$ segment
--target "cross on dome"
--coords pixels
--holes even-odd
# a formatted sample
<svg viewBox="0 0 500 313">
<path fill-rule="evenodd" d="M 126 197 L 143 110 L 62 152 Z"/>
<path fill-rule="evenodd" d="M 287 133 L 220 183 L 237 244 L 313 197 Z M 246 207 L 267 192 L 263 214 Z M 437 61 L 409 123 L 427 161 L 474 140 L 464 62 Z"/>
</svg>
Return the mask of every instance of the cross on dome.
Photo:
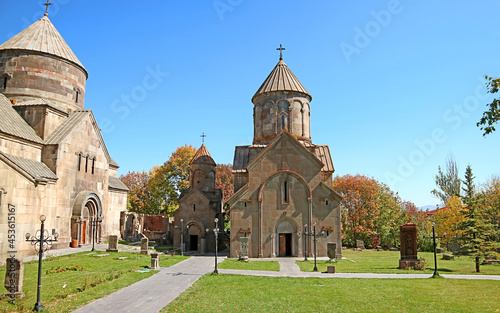
<svg viewBox="0 0 500 313">
<path fill-rule="evenodd" d="M 50 3 L 50 0 L 46 0 L 48 1 L 44 4 L 42 5 L 46 6 L 46 10 L 44 14 L 44 16 L 48 16 L 48 8 L 51 4 L 52 6 L 52 3 Z"/>
<path fill-rule="evenodd" d="M 204 131 L 200 137 L 202 138 L 202 142 L 204 145 L 204 141 L 207 136 L 204 134 Z"/>
<path fill-rule="evenodd" d="M 280 51 L 280 60 L 284 60 L 283 59 L 282 51 L 285 50 L 287 50 L 281 46 L 283 45 L 281 43 L 279 48 L 277 48 L 275 49 Z"/>
</svg>

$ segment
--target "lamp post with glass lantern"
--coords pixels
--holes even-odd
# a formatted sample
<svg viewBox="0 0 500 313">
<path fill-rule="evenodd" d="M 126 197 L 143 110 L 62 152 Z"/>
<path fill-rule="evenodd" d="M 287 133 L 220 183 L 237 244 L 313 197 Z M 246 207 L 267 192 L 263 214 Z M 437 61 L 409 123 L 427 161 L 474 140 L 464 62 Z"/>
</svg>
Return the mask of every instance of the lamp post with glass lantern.
<svg viewBox="0 0 500 313">
<path fill-rule="evenodd" d="M 34 307 L 34 311 L 40 311 L 44 308 L 41 302 L 41 280 L 42 264 L 43 252 L 51 248 L 52 242 L 57 241 L 58 233 L 54 233 L 54 238 L 50 237 L 48 232 L 45 228 L 44 223 L 46 219 L 46 215 L 40 215 L 41 226 L 40 230 L 37 230 L 34 236 L 31 236 L 30 233 L 25 233 L 26 241 L 31 243 L 34 247 L 35 251 L 37 251 L 39 255 L 38 270 L 37 300 Z"/>
</svg>

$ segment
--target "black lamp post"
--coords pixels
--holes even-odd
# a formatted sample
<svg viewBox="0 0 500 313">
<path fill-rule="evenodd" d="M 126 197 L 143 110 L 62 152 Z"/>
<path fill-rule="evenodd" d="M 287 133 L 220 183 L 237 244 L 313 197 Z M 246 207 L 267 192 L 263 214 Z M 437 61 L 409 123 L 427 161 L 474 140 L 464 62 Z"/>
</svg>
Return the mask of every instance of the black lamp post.
<svg viewBox="0 0 500 313">
<path fill-rule="evenodd" d="M 307 233 L 305 229 L 304 235 L 307 236 L 313 236 L 314 250 L 314 267 L 313 271 L 316 272 L 318 271 L 317 264 L 317 251 L 316 246 L 317 236 L 325 234 L 323 230 L 321 233 L 316 233 L 316 221 L 313 226 L 313 230 L 311 233 Z M 305 228 L 307 225 L 306 223 Z"/>
<path fill-rule="evenodd" d="M 181 243 L 181 254 L 183 257 L 184 253 L 184 239 L 183 241 L 184 233 L 183 220 L 181 217 L 181 239 L 180 237 Z"/>
<path fill-rule="evenodd" d="M 433 235 L 434 260 L 435 265 L 435 269 L 432 278 L 440 276 L 438 272 L 437 265 L 436 243 L 435 228 L 435 224 L 433 221 L 432 225 Z"/>
<path fill-rule="evenodd" d="M 307 224 L 305 224 L 304 227 L 304 261 L 307 261 Z"/>
<path fill-rule="evenodd" d="M 100 224 L 102 221 L 100 218 L 96 217 L 91 221 L 92 237 L 92 250 L 90 251 L 95 251 L 95 242 L 97 238 L 97 233 L 98 227 L 100 230 Z"/>
<path fill-rule="evenodd" d="M 216 218 L 214 219 L 215 223 L 215 227 L 213 230 L 215 237 L 215 264 L 214 273 L 218 274 L 217 263 L 218 245 L 218 237 L 219 229 L 218 222 L 218 218 Z"/>
<path fill-rule="evenodd" d="M 46 219 L 46 215 L 40 215 L 41 226 L 40 230 L 37 230 L 34 236 L 31 236 L 30 233 L 25 233 L 26 241 L 30 242 L 34 247 L 35 251 L 37 251 L 39 255 L 38 270 L 37 300 L 34 307 L 34 311 L 40 311 L 44 308 L 41 302 L 41 280 L 42 264 L 43 252 L 51 248 L 52 242 L 57 241 L 58 235 L 56 232 L 54 235 L 54 239 L 50 236 L 47 230 L 45 230 L 44 223 Z"/>
</svg>

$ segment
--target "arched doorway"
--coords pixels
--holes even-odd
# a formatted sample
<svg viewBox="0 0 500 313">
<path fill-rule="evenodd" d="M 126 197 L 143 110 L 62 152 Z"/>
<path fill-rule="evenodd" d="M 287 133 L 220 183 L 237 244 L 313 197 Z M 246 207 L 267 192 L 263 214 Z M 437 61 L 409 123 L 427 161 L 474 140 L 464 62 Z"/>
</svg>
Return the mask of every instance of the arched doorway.
<svg viewBox="0 0 500 313">
<path fill-rule="evenodd" d="M 186 246 L 186 251 L 189 251 L 202 254 L 206 252 L 206 238 L 207 234 L 205 228 L 201 220 L 195 219 L 197 220 L 192 220 L 188 221 L 188 224 L 186 228 L 186 238 L 185 236 L 186 243 L 185 248 Z"/>
<path fill-rule="evenodd" d="M 102 231 L 101 227 L 102 215 L 102 206 L 100 198 L 95 192 L 81 192 L 77 197 L 73 206 L 71 225 L 71 234 L 72 240 L 76 240 L 79 247 L 85 244 L 98 243 L 101 241 L 101 235 Z"/>
<path fill-rule="evenodd" d="M 277 222 L 275 227 L 274 254 L 280 257 L 286 257 L 297 256 L 298 247 L 298 243 L 297 228 L 294 221 L 288 218 L 284 218 Z"/>
</svg>

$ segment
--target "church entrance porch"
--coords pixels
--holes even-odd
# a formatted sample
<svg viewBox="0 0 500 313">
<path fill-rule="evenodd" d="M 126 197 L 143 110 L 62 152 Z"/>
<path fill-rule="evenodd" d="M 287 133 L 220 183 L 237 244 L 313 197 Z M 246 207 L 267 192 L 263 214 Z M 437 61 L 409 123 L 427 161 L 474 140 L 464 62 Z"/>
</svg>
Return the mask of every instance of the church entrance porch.
<svg viewBox="0 0 500 313">
<path fill-rule="evenodd" d="M 101 241 L 101 234 L 102 230 L 100 225 L 102 220 L 102 206 L 100 198 L 98 195 L 92 192 L 81 192 L 76 199 L 73 208 L 73 215 L 71 221 L 71 240 L 77 242 L 79 247 L 85 244 L 97 243 Z"/>
<path fill-rule="evenodd" d="M 279 256 L 281 257 L 292 256 L 292 234 L 290 233 L 280 233 L 279 236 Z"/>
</svg>

